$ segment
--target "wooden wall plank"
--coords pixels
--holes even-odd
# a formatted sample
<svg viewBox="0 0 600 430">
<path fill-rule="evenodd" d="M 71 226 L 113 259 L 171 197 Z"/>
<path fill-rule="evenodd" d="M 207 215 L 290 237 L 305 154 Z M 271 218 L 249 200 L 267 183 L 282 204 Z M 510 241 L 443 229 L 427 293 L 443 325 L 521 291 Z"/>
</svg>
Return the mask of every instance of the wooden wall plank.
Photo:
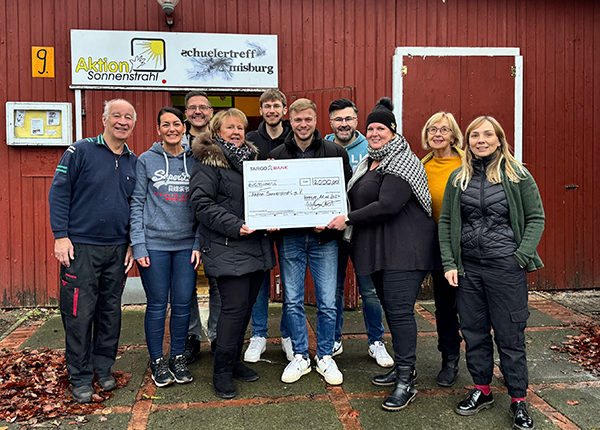
<svg viewBox="0 0 600 430">
<path fill-rule="evenodd" d="M 584 227 L 585 211 L 576 209 L 583 208 L 584 196 L 584 166 L 587 155 L 587 149 L 584 145 L 573 144 L 573 181 L 580 187 L 573 191 L 574 208 L 573 216 L 574 226 L 574 253 L 573 269 L 574 275 L 571 282 L 574 288 L 580 288 L 587 278 L 585 261 L 586 257 L 584 253 L 585 233 Z M 585 84 L 584 80 L 585 76 L 584 63 L 585 59 L 584 48 L 584 26 L 582 25 L 585 21 L 584 10 L 581 3 L 573 3 L 573 18 L 574 34 L 573 45 L 574 49 L 573 92 L 573 115 L 572 142 L 584 142 L 585 138 L 584 119 L 585 108 L 584 104 Z"/>
<path fill-rule="evenodd" d="M 593 209 L 595 200 L 600 200 L 591 192 L 599 176 L 594 176 L 596 163 L 587 162 L 588 158 L 594 160 L 598 150 L 592 145 L 575 145 L 581 148 L 582 153 L 581 162 L 581 207 L 591 209 L 582 211 L 582 247 L 583 267 L 581 283 L 586 286 L 594 283 L 594 236 L 598 237 L 594 232 L 594 219 L 597 218 Z M 587 56 L 587 52 L 594 52 L 594 16 L 582 10 L 583 15 L 581 20 L 584 24 L 581 28 L 583 35 L 582 49 L 583 53 L 583 70 L 582 89 L 583 97 L 581 125 L 579 132 L 580 140 L 575 137 L 574 142 L 584 142 L 590 131 L 590 125 L 594 124 L 594 97 L 592 92 L 594 81 L 594 61 Z"/>
<path fill-rule="evenodd" d="M 336 83 L 346 85 L 346 70 L 355 68 L 354 61 L 350 62 L 348 61 L 352 56 L 349 50 L 345 36 L 346 32 L 346 25 L 344 16 L 350 6 L 351 5 L 347 5 L 343 8 L 328 4 L 328 10 L 332 12 L 326 16 L 324 23 L 326 31 L 332 42 L 330 50 L 326 54 L 325 65 L 330 65 L 327 71 L 326 84 L 327 87 L 333 87 Z"/>
<path fill-rule="evenodd" d="M 7 92 L 7 99 L 11 101 L 24 100 L 20 97 L 28 98 L 29 94 L 20 94 L 23 87 L 22 83 L 17 81 L 14 77 L 24 75 L 27 69 L 23 70 L 24 66 L 19 57 L 26 56 L 20 43 L 19 20 L 19 6 L 15 3 L 6 3 L 8 33 L 6 41 L 7 51 L 13 53 L 7 60 L 8 68 L 6 77 L 12 77 L 11 85 L 6 84 Z M 21 232 L 21 221 L 22 217 L 20 205 L 10 204 L 8 218 L 10 226 L 5 236 L 9 238 L 8 270 L 10 282 L 3 295 L 3 302 L 16 305 L 16 297 L 23 283 L 22 274 L 22 267 L 16 263 L 22 261 Z M 20 150 L 13 148 L 7 148 L 8 173 L 7 177 L 8 191 L 8 202 L 18 201 L 21 194 L 20 163 Z M 14 53 L 23 53 L 15 59 Z"/>
<path fill-rule="evenodd" d="M 46 230 L 46 223 L 40 221 L 45 219 L 48 212 L 47 203 L 47 197 L 45 184 L 46 178 L 42 177 L 32 178 L 33 192 L 32 198 L 33 202 L 32 206 L 33 210 L 30 215 L 32 219 L 33 248 L 33 252 L 29 258 L 31 261 L 30 266 L 32 273 L 32 279 L 31 290 L 33 294 L 32 300 L 29 305 L 34 306 L 47 303 L 48 290 L 46 281 L 47 265 L 50 253 L 46 245 L 46 238 L 48 233 Z"/>
<path fill-rule="evenodd" d="M 0 233 L 3 237 L 7 237 L 10 230 L 10 188 L 7 178 L 10 166 L 8 155 L 8 146 L 3 143 L 6 141 L 6 127 L 0 127 L 0 169 L 3 173 L 2 180 L 0 180 Z M 11 256 L 10 240 L 0 240 L 0 306 L 7 306 L 10 302 L 10 287 L 12 282 L 10 262 Z M 8 78 L 11 67 L 9 66 L 8 57 L 9 48 L 8 43 L 0 43 L 0 97 L 3 102 L 11 100 L 11 95 L 8 88 Z M 12 31 L 9 27 L 8 20 L 11 14 L 11 11 L 4 2 L 0 7 L 0 40 L 4 41 L 8 41 Z M 5 119 L 5 103 L 0 103 L 0 114 Z"/>
<path fill-rule="evenodd" d="M 590 62 L 592 62 L 593 79 L 593 83 L 591 87 L 587 89 L 592 95 L 592 105 L 590 109 L 593 113 L 593 119 L 588 123 L 586 123 L 586 127 L 593 136 L 597 136 L 600 131 L 600 72 L 600 56 L 597 52 L 597 48 L 600 47 L 600 30 L 598 22 L 598 18 L 600 15 L 600 2 L 594 2 L 593 9 L 593 13 L 589 13 L 593 20 L 593 35 L 594 55 L 590 56 Z M 600 255 L 600 217 L 593 215 L 593 234 L 591 235 L 592 249 L 591 257 L 593 260 L 593 281 L 592 285 L 600 286 L 600 271 L 599 267 Z M 592 204 L 589 209 L 592 215 L 600 213 L 600 199 L 596 198 L 600 193 L 600 181 L 595 179 L 600 177 L 600 165 L 596 162 L 591 162 L 593 171 L 592 177 L 595 178 L 592 189 L 588 190 Z M 595 144 L 588 159 L 593 160 L 597 160 L 596 156 L 600 156 L 600 150 Z"/>
<path fill-rule="evenodd" d="M 357 81 L 364 78 L 364 59 L 357 56 L 356 48 L 356 35 L 364 30 L 363 20 L 354 18 L 359 16 L 356 14 L 357 2 L 353 0 L 349 0 L 344 9 L 344 18 L 339 21 L 344 24 L 342 28 L 343 36 L 343 40 L 340 44 L 343 50 L 343 55 L 339 55 L 343 60 L 342 67 L 337 67 L 336 70 L 342 68 L 342 73 L 336 73 L 336 77 L 340 75 L 344 78 L 335 82 L 341 82 L 345 85 L 355 86 Z M 355 94 L 353 102 L 358 105 L 358 96 Z"/>
<path fill-rule="evenodd" d="M 538 133 L 537 138 L 542 141 L 546 141 L 554 133 L 556 93 L 556 88 L 558 79 L 555 52 L 555 33 L 546 31 L 543 43 L 546 48 L 546 54 L 541 65 L 546 71 L 545 79 L 545 90 L 540 101 L 541 105 L 551 107 L 550 109 L 544 109 L 537 114 Z M 555 177 L 554 170 L 554 165 L 559 159 L 551 156 L 546 159 L 548 152 L 543 150 L 536 151 L 533 144 L 535 136 L 527 134 L 524 149 L 524 161 L 534 177 L 540 190 L 544 190 L 547 184 L 554 186 Z M 552 259 L 557 251 L 553 243 L 548 243 L 555 237 L 552 235 L 544 235 L 540 243 L 539 252 L 543 260 Z M 556 193 L 552 192 L 542 196 L 547 218 L 547 226 L 550 221 L 549 217 L 556 211 L 558 201 Z M 549 25 L 553 26 L 556 19 L 555 10 L 549 10 L 546 19 Z M 545 168 L 536 168 L 539 164 L 531 162 L 535 160 L 544 161 Z M 524 74 L 528 75 L 535 72 L 527 70 Z M 546 267 L 545 271 L 555 269 Z"/>
</svg>

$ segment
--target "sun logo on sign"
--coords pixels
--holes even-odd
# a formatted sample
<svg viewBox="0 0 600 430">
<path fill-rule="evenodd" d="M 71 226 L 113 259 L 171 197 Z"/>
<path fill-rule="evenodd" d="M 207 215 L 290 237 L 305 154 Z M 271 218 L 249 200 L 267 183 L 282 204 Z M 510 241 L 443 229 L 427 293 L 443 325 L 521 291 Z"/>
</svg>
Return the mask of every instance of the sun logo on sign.
<svg viewBox="0 0 600 430">
<path fill-rule="evenodd" d="M 142 46 L 146 49 L 141 53 L 149 55 L 149 60 L 155 60 L 155 67 L 159 65 L 162 61 L 164 57 L 164 42 L 157 40 L 150 40 L 142 42 L 138 44 Z"/>
<path fill-rule="evenodd" d="M 130 60 L 133 70 L 136 71 L 161 72 L 166 70 L 166 42 L 162 39 L 151 39 L 133 38 L 131 41 L 131 54 L 133 58 Z"/>
</svg>

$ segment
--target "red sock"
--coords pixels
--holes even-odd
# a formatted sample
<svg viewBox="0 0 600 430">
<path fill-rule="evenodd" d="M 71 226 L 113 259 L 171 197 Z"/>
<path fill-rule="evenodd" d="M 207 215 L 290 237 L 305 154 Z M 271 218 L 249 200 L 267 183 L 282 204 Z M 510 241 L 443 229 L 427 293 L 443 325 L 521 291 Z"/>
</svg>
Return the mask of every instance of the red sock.
<svg viewBox="0 0 600 430">
<path fill-rule="evenodd" d="M 491 391 L 490 386 L 489 384 L 485 385 L 479 385 L 475 384 L 475 388 L 479 390 L 485 395 L 489 395 Z"/>
<path fill-rule="evenodd" d="M 513 403 L 519 401 L 525 401 L 525 397 L 519 398 L 511 397 L 511 402 Z"/>
</svg>

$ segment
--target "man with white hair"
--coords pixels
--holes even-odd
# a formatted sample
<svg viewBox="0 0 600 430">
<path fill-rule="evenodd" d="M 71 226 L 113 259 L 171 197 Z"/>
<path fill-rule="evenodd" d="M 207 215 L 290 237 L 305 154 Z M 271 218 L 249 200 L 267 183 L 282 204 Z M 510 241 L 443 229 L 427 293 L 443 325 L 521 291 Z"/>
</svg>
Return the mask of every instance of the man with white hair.
<svg viewBox="0 0 600 430">
<path fill-rule="evenodd" d="M 96 372 L 100 387 L 106 391 L 116 389 L 116 382 L 110 371 L 116 359 L 121 323 L 121 295 L 126 273 L 133 267 L 133 255 L 129 246 L 129 199 L 134 189 L 137 158 L 125 143 L 131 135 L 137 118 L 133 104 L 120 98 L 106 102 L 102 118 L 105 131 L 96 137 L 79 140 L 66 150 L 56 169 L 49 193 L 50 221 L 55 240 L 54 254 L 61 264 L 60 277 L 60 307 L 65 333 L 65 356 L 73 397 L 79 403 L 91 402 L 93 391 L 92 383 Z"/>
</svg>

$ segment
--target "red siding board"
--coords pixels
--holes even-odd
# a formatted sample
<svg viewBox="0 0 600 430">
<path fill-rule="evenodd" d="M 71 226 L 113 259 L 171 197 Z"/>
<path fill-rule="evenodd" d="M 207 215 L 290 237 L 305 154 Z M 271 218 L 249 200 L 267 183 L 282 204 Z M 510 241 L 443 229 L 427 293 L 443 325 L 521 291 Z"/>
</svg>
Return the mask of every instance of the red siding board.
<svg viewBox="0 0 600 430">
<path fill-rule="evenodd" d="M 593 64 L 592 68 L 593 84 L 588 90 L 592 95 L 592 101 L 593 105 L 591 109 L 592 115 L 591 121 L 586 122 L 586 126 L 591 134 L 591 136 L 597 136 L 600 131 L 600 125 L 599 121 L 600 115 L 600 72 L 600 55 L 595 54 L 590 60 Z M 591 240 L 593 250 L 591 256 L 594 265 L 593 276 L 593 285 L 600 285 L 600 271 L 598 268 L 600 261 L 600 216 L 593 216 L 593 229 L 594 233 Z M 596 198 L 600 193 L 600 185 L 597 178 L 600 178 L 600 168 L 597 162 L 592 162 L 593 174 L 593 187 L 588 192 L 593 203 L 591 209 L 591 213 L 595 215 L 600 213 L 600 199 Z M 600 31 L 598 31 L 597 17 L 600 16 L 600 2 L 594 2 L 594 9 L 593 17 L 594 25 L 589 27 L 594 29 L 593 39 L 594 53 L 600 48 Z M 600 155 L 600 150 L 592 144 L 592 152 L 588 156 L 588 160 L 596 160 L 596 155 Z"/>
<path fill-rule="evenodd" d="M 45 241 L 41 239 L 46 237 L 45 223 L 37 221 L 44 219 L 47 209 L 45 203 L 47 197 L 45 193 L 44 178 L 32 178 L 33 193 L 32 211 L 29 215 L 32 219 L 31 226 L 31 230 L 33 237 L 33 252 L 28 257 L 26 263 L 28 270 L 31 270 L 31 283 L 29 287 L 33 294 L 32 301 L 27 305 L 34 306 L 38 303 L 47 303 L 47 294 L 45 280 L 45 267 L 46 258 L 49 254 L 45 245 Z"/>
<path fill-rule="evenodd" d="M 5 127 L 0 127 L 0 170 L 4 173 L 0 182 L 0 235 L 5 238 L 10 230 L 10 212 L 9 208 L 10 196 L 10 188 L 6 178 L 11 166 L 8 159 L 8 147 L 2 143 L 6 141 L 6 131 Z M 8 240 L 0 240 L 0 306 L 5 306 L 9 301 L 9 290 L 12 283 L 9 260 L 10 260 L 11 251 Z M 7 93 L 7 80 L 9 65 L 8 67 L 7 54 L 8 49 L 7 43 L 0 43 L 0 96 L 4 102 L 10 99 Z M 6 4 L 0 5 L 0 40 L 4 42 L 8 40 L 7 15 Z M 0 115 L 5 118 L 5 103 L 0 103 Z"/>
<path fill-rule="evenodd" d="M 591 210 L 583 212 L 584 219 L 583 238 L 583 259 L 584 263 L 583 274 L 583 284 L 588 285 L 592 284 L 594 280 L 593 272 L 594 264 L 594 241 L 585 239 L 589 237 L 594 238 L 594 221 L 596 212 L 592 209 L 596 200 L 591 192 L 597 177 L 594 177 L 595 163 L 586 163 L 588 156 L 591 160 L 595 160 L 595 148 L 591 145 L 584 148 L 583 157 L 581 161 L 582 169 L 582 196 L 583 198 L 582 207 L 589 207 Z M 585 55 L 584 62 L 583 108 L 582 134 L 580 142 L 583 142 L 588 133 L 587 129 L 593 122 L 593 93 L 589 90 L 593 89 L 593 79 L 594 77 L 593 60 Z M 593 30 L 594 26 L 593 15 L 589 14 L 585 14 L 583 18 L 584 23 L 583 27 L 584 33 L 584 52 L 593 52 L 594 46 L 594 34 Z"/>
</svg>

